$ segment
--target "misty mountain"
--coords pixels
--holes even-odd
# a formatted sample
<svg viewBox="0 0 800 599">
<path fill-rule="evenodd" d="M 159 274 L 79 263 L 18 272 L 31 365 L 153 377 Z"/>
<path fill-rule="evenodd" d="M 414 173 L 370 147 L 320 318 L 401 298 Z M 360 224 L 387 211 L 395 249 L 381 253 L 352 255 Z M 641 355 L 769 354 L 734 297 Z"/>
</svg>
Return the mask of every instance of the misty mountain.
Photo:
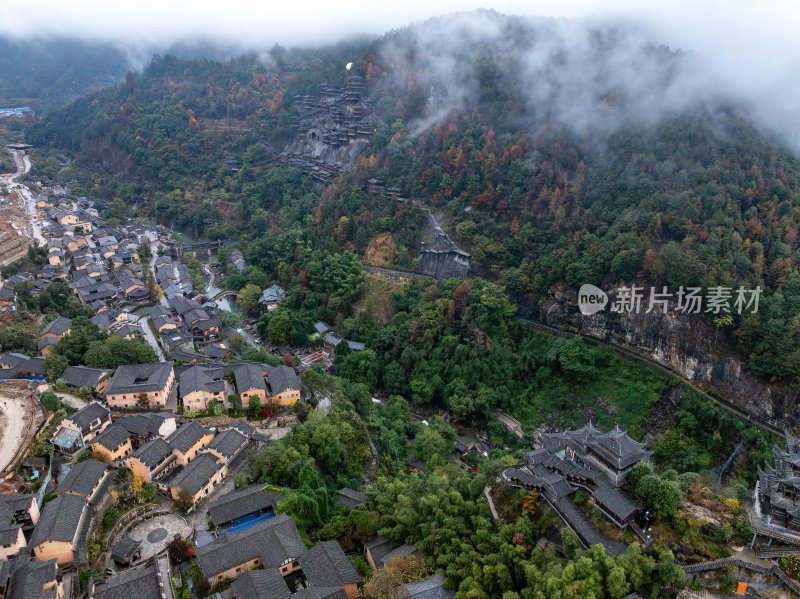
<svg viewBox="0 0 800 599">
<path fill-rule="evenodd" d="M 800 365 L 798 234 L 800 230 L 800 161 L 770 131 L 776 127 L 748 97 L 726 90 L 705 68 L 701 57 L 670 49 L 630 24 L 512 18 L 492 12 L 482 11 L 439 18 L 392 32 L 378 40 L 351 42 L 328 48 L 287 50 L 277 47 L 267 54 L 250 54 L 227 62 L 182 60 L 165 55 L 114 87 L 87 95 L 30 130 L 27 138 L 38 146 L 68 151 L 80 165 L 102 177 L 104 187 L 84 186 L 83 191 L 109 197 L 145 192 L 156 197 L 154 215 L 186 227 L 197 234 L 235 236 L 252 241 L 260 240 L 267 229 L 308 228 L 344 247 L 364 253 L 376 234 L 391 232 L 395 246 L 394 263 L 409 266 L 419 234 L 420 217 L 413 205 L 389 206 L 363 190 L 366 179 L 379 178 L 435 211 L 459 244 L 471 252 L 477 273 L 500 282 L 521 301 L 534 303 L 551 293 L 554 286 L 640 281 L 669 286 L 761 286 L 768 291 L 758 315 L 737 315 L 718 323 L 759 376 L 792 378 Z M 277 161 L 275 156 L 293 140 L 294 95 L 315 94 L 319 83 L 343 85 L 354 72 L 365 79 L 369 96 L 383 122 L 352 172 L 319 192 Z M 399 225 L 393 230 L 383 219 L 392 215 Z"/>
</svg>

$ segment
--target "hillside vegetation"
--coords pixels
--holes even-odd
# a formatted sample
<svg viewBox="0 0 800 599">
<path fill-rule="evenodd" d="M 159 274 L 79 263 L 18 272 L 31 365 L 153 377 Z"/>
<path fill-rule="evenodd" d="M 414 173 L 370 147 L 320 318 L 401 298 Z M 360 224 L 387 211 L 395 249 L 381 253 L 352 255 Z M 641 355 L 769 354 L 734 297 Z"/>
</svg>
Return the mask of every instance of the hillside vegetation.
<svg viewBox="0 0 800 599">
<path fill-rule="evenodd" d="M 379 40 L 308 51 L 273 48 L 268 65 L 251 55 L 223 63 L 158 57 L 141 73 L 128 75 L 124 83 L 82 98 L 28 133 L 29 141 L 72 154 L 99 183 L 75 174 L 79 192 L 109 199 L 147 193 L 154 201 L 142 210 L 201 236 L 241 238 L 248 258 L 276 279 L 282 260 L 291 265 L 298 240 L 333 251 L 364 252 L 374 235 L 391 231 L 396 244 L 395 265 L 411 268 L 424 214 L 416 204 L 385 200 L 364 191 L 365 180 L 376 176 L 443 214 L 456 240 L 472 252 L 475 271 L 531 304 L 549 296 L 555 284 L 646 282 L 676 290 L 681 286 L 764 288 L 758 314 L 736 314 L 714 322 L 734 343 L 756 375 L 792 386 L 800 366 L 800 277 L 797 266 L 800 225 L 800 163 L 790 151 L 759 133 L 741 109 L 713 98 L 681 93 L 681 73 L 689 67 L 686 56 L 649 45 L 621 29 L 591 30 L 576 43 L 556 23 L 516 21 L 491 13 L 448 24 L 439 20 L 395 32 Z M 298 93 L 315 93 L 317 82 L 345 83 L 348 73 L 341 67 L 349 59 L 366 81 L 370 97 L 385 122 L 351 173 L 320 190 L 310 179 L 274 160 L 292 136 L 293 96 Z M 613 67 L 624 59 L 643 74 L 638 85 L 619 76 Z M 453 42 L 434 45 L 438 37 Z M 538 60 L 554 54 L 558 61 Z"/>
</svg>

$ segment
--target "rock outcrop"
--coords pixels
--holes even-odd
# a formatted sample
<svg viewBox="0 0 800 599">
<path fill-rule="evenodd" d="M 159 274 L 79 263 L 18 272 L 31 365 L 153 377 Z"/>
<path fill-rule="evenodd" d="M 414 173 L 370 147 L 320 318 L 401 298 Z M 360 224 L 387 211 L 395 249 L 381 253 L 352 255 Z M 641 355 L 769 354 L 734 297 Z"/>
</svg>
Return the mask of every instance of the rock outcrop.
<svg viewBox="0 0 800 599">
<path fill-rule="evenodd" d="M 665 313 L 657 309 L 649 313 L 620 313 L 607 310 L 588 316 L 579 312 L 576 289 L 561 287 L 554 292 L 551 299 L 538 304 L 524 305 L 520 314 L 552 326 L 562 326 L 572 331 L 600 338 L 616 344 L 671 368 L 703 387 L 715 391 L 758 418 L 765 420 L 779 427 L 800 429 L 800 412 L 797 408 L 795 396 L 778 390 L 749 372 L 745 362 L 726 339 L 723 332 L 716 331 L 703 316 L 670 311 Z"/>
</svg>

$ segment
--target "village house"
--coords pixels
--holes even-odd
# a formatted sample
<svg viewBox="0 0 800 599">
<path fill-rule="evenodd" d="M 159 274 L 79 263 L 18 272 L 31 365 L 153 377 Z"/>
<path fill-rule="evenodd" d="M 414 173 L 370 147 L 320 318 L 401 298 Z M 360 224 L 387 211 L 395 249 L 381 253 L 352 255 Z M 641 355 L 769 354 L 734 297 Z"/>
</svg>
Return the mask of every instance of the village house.
<svg viewBox="0 0 800 599">
<path fill-rule="evenodd" d="M 138 406 L 165 407 L 175 381 L 173 362 L 160 362 L 156 363 L 131 365 L 121 365 L 116 371 L 104 394 L 107 402 L 111 407 L 133 407 Z"/>
<path fill-rule="evenodd" d="M 111 424 L 111 415 L 107 407 L 94 400 L 75 413 L 62 419 L 51 440 L 52 444 L 63 453 L 71 454 L 83 448 Z"/>
<path fill-rule="evenodd" d="M 185 466 L 204 448 L 210 444 L 214 437 L 214 433 L 200 425 L 196 422 L 192 421 L 182 425 L 171 435 L 166 440 L 168 444 L 172 447 L 178 464 Z"/>
<path fill-rule="evenodd" d="M 270 491 L 263 490 L 264 484 L 255 484 L 240 489 L 236 489 L 209 501 L 207 505 L 207 514 L 209 525 L 218 528 L 230 527 L 233 522 L 257 515 L 259 517 L 275 513 L 279 502 L 281 498 Z"/>
<path fill-rule="evenodd" d="M 424 553 L 412 544 L 402 544 L 393 549 L 391 541 L 388 537 L 382 535 L 374 538 L 364 544 L 365 555 L 365 559 L 372 569 L 376 571 L 382 568 L 392 560 L 413 555 L 424 557 Z"/>
<path fill-rule="evenodd" d="M 89 447 L 92 453 L 92 457 L 107 464 L 112 465 L 119 466 L 124 458 L 133 452 L 130 434 L 122 427 L 116 424 L 112 424 L 102 433 L 89 443 Z"/>
<path fill-rule="evenodd" d="M 142 479 L 144 483 L 152 482 L 158 477 L 164 475 L 177 465 L 176 456 L 172 446 L 163 438 L 156 437 L 139 447 L 131 456 L 126 459 L 126 465 Z"/>
<path fill-rule="evenodd" d="M 39 351 L 44 355 L 51 355 L 53 346 L 57 345 L 63 337 L 69 333 L 71 324 L 70 319 L 59 316 L 46 325 L 39 336 Z"/>
<path fill-rule="evenodd" d="M 29 546 L 33 552 L 35 559 L 42 561 L 56 560 L 60 566 L 76 563 L 82 563 L 86 561 L 88 531 L 93 511 L 83 496 L 69 493 L 64 493 L 46 504 L 30 539 Z"/>
<path fill-rule="evenodd" d="M 224 406 L 226 402 L 226 386 L 224 378 L 226 372 L 224 367 L 208 368 L 194 364 L 179 374 L 179 394 L 185 410 L 208 410 L 208 402 L 213 399 L 220 401 Z"/>
<path fill-rule="evenodd" d="M 0 597 L 7 599 L 62 599 L 64 595 L 64 587 L 61 573 L 56 560 L 40 561 L 35 560 L 26 555 L 8 562 L 0 563 Z"/>
<path fill-rule="evenodd" d="M 93 459 L 88 459 L 71 466 L 69 471 L 56 489 L 55 495 L 70 494 L 78 495 L 91 505 L 98 505 L 107 493 L 115 477 L 115 473 L 109 469 L 107 464 Z"/>
<path fill-rule="evenodd" d="M 109 383 L 114 372 L 113 370 L 105 369 L 92 368 L 84 366 L 68 366 L 64 371 L 61 377 L 67 385 L 69 387 L 74 390 L 78 390 L 83 387 L 91 389 L 93 393 L 100 395 L 104 392 Z"/>
<path fill-rule="evenodd" d="M 293 368 L 283 365 L 276 367 L 247 363 L 241 363 L 233 366 L 237 392 L 245 405 L 250 397 L 257 396 L 262 405 L 293 405 L 300 397 L 300 380 Z"/>
<path fill-rule="evenodd" d="M 249 445 L 248 438 L 235 429 L 229 429 L 223 432 L 219 432 L 208 446 L 205 451 L 214 454 L 226 467 L 230 468 L 231 463 L 239 456 L 244 456 Z"/>
<path fill-rule="evenodd" d="M 158 413 L 146 412 L 148 413 L 130 414 L 123 416 L 117 420 L 115 424 L 125 429 L 130 435 L 134 449 L 138 448 L 155 438 L 160 438 L 165 439 L 174 433 L 177 429 L 177 423 L 174 415 L 167 413 Z"/>
<path fill-rule="evenodd" d="M 11 495 L 1 494 L 0 499 L 0 561 L 6 561 L 16 555 L 26 547 L 25 531 L 30 530 L 38 522 L 40 514 L 35 495 Z"/>
<path fill-rule="evenodd" d="M 208 496 L 214 487 L 220 485 L 227 473 L 226 465 L 212 453 L 203 452 L 187 465 L 178 471 L 166 484 L 173 499 L 179 500 L 181 488 L 190 495 L 194 504 L 198 503 L 202 498 Z"/>
<path fill-rule="evenodd" d="M 198 564 L 203 574 L 212 586 L 236 577 L 248 570 L 261 567 L 265 569 L 279 569 L 281 575 L 285 576 L 300 569 L 299 559 L 307 550 L 300 537 L 294 522 L 287 514 L 280 514 L 274 517 L 237 532 L 222 532 L 210 543 L 196 548 Z"/>
</svg>

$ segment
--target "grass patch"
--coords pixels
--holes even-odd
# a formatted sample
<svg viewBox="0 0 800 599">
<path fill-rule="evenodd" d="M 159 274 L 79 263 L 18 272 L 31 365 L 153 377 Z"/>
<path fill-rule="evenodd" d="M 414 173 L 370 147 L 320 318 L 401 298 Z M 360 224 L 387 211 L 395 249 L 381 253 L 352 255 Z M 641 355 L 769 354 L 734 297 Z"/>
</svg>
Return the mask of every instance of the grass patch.
<svg viewBox="0 0 800 599">
<path fill-rule="evenodd" d="M 546 421 L 558 428 L 572 428 L 582 426 L 590 415 L 594 415 L 602 429 L 610 429 L 617 423 L 628 430 L 633 437 L 642 438 L 652 408 L 666 390 L 679 383 L 648 364 L 629 360 L 621 357 L 611 350 L 597 350 L 608 364 L 598 369 L 590 380 L 581 381 L 556 372 L 541 372 L 538 387 L 518 409 L 516 415 L 525 427 L 537 427 Z"/>
</svg>

